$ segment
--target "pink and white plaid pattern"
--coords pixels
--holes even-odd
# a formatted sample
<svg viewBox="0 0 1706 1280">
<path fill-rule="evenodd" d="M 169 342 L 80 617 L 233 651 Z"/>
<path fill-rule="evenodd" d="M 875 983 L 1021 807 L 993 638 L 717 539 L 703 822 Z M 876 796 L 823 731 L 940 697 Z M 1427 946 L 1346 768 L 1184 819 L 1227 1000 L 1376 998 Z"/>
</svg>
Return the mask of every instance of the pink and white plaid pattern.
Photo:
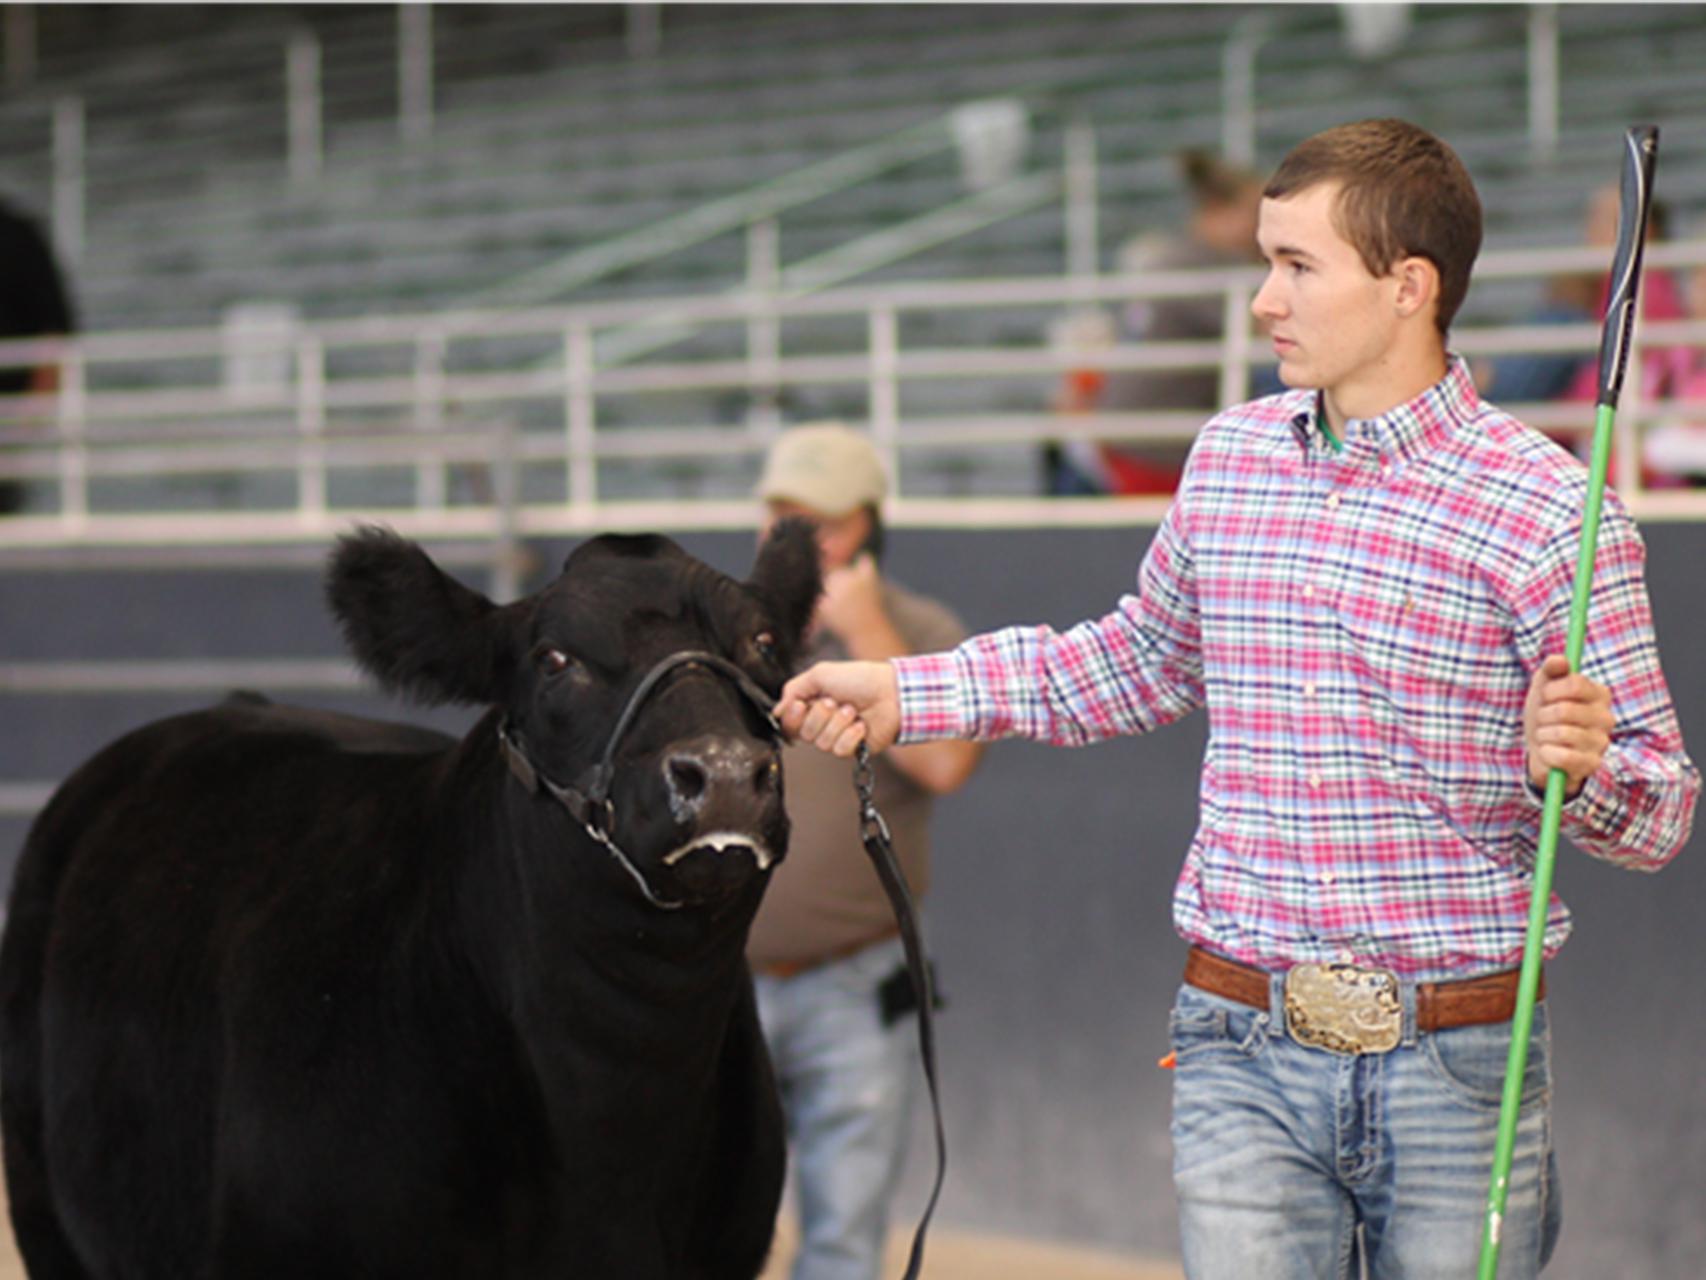
<svg viewBox="0 0 1706 1280">
<path fill-rule="evenodd" d="M 1264 969 L 1343 958 L 1387 966 L 1420 981 L 1508 968 L 1520 962 L 1541 804 L 1527 780 L 1521 714 L 1532 673 L 1546 655 L 1563 652 L 1587 477 L 1578 459 L 1478 397 L 1463 363 L 1454 358 L 1446 378 L 1420 397 L 1376 419 L 1348 423 L 1341 454 L 1321 435 L 1313 392 L 1293 391 L 1227 410 L 1203 428 L 1176 498 L 1139 570 L 1137 590 L 1106 616 L 1064 632 L 1023 626 L 973 638 L 952 653 L 898 660 L 903 739 L 1021 736 L 1067 746 L 1150 730 L 1206 704 L 1210 728 L 1200 787 L 1200 822 L 1174 893 L 1174 925 L 1185 939 Z M 1700 778 L 1686 754 L 1654 643 L 1640 538 L 1624 507 L 1607 493 L 1583 671 L 1612 690 L 1618 731 L 1602 767 L 1565 809 L 1563 833 L 1589 854 L 1632 868 L 1657 870 L 1687 841 Z M 1550 956 L 1568 937 L 1570 914 L 1554 896 L 1546 942 Z"/>
</svg>

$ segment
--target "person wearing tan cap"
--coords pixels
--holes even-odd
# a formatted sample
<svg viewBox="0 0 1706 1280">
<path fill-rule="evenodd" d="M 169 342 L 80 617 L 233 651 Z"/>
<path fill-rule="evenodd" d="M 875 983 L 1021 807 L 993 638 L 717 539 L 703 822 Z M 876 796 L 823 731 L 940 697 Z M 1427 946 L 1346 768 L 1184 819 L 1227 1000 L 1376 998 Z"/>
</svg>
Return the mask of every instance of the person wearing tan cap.
<svg viewBox="0 0 1706 1280">
<path fill-rule="evenodd" d="M 776 869 L 750 936 L 748 955 L 789 1128 L 801 1225 L 791 1280 L 876 1280 L 879 1274 L 890 1200 L 902 1170 L 919 1063 L 917 1044 L 908 1020 L 912 990 L 888 901 L 860 843 L 858 810 L 849 764 L 800 744 L 785 749 L 784 773 L 792 833 L 788 858 Z M 880 660 L 954 645 L 965 630 L 945 607 L 888 581 L 880 569 L 887 476 L 868 436 L 836 423 L 787 429 L 770 450 L 757 490 L 766 507 L 765 530 L 784 516 L 808 519 L 817 529 L 825 579 L 806 662 L 829 658 Z M 982 749 L 967 742 L 940 742 L 890 751 L 876 762 L 875 798 L 891 828 L 894 846 L 915 896 L 927 888 L 929 822 L 933 798 L 965 783 Z"/>
</svg>

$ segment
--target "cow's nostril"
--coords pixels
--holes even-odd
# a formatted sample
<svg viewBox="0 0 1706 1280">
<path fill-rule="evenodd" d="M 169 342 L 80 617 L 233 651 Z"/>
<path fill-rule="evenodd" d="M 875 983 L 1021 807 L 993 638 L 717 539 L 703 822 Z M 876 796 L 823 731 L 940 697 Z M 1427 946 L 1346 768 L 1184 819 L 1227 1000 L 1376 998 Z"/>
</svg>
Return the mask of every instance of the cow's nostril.
<svg viewBox="0 0 1706 1280">
<path fill-rule="evenodd" d="M 703 763 L 691 757 L 678 755 L 670 757 L 666 765 L 666 773 L 671 790 L 678 798 L 689 801 L 697 799 L 703 795 L 707 784 L 707 775 Z"/>
</svg>

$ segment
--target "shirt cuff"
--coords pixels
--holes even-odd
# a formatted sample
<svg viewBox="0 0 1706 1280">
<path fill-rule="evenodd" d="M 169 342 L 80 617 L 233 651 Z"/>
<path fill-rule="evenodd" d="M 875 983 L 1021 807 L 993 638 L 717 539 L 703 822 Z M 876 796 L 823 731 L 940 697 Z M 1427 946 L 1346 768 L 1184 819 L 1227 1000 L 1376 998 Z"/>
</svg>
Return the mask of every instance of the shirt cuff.
<svg viewBox="0 0 1706 1280">
<path fill-rule="evenodd" d="M 963 725 L 962 701 L 958 669 L 953 654 L 929 654 L 891 659 L 896 676 L 900 711 L 899 744 L 969 736 Z"/>
<path fill-rule="evenodd" d="M 1580 791 L 1573 797 L 1566 796 L 1561 814 L 1591 828 L 1594 816 L 1607 817 L 1616 812 L 1617 798 L 1615 791 L 1601 780 L 1605 770 L 1603 766 L 1585 781 Z M 1532 810 L 1539 811 L 1544 808 L 1545 789 L 1536 785 L 1524 774 L 1524 791 Z"/>
</svg>

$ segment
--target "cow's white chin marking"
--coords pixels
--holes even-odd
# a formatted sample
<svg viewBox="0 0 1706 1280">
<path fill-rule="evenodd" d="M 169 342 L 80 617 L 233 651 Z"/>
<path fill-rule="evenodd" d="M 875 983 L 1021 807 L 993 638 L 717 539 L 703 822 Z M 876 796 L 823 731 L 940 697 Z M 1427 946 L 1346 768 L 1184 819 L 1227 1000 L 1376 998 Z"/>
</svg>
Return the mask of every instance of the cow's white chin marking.
<svg viewBox="0 0 1706 1280">
<path fill-rule="evenodd" d="M 753 857 L 759 870 L 768 870 L 775 860 L 773 853 L 762 843 L 756 841 L 749 835 L 730 832 L 715 832 L 695 837 L 674 850 L 662 859 L 664 866 L 672 866 L 696 850 L 708 849 L 720 854 L 735 852 L 745 852 Z"/>
</svg>

